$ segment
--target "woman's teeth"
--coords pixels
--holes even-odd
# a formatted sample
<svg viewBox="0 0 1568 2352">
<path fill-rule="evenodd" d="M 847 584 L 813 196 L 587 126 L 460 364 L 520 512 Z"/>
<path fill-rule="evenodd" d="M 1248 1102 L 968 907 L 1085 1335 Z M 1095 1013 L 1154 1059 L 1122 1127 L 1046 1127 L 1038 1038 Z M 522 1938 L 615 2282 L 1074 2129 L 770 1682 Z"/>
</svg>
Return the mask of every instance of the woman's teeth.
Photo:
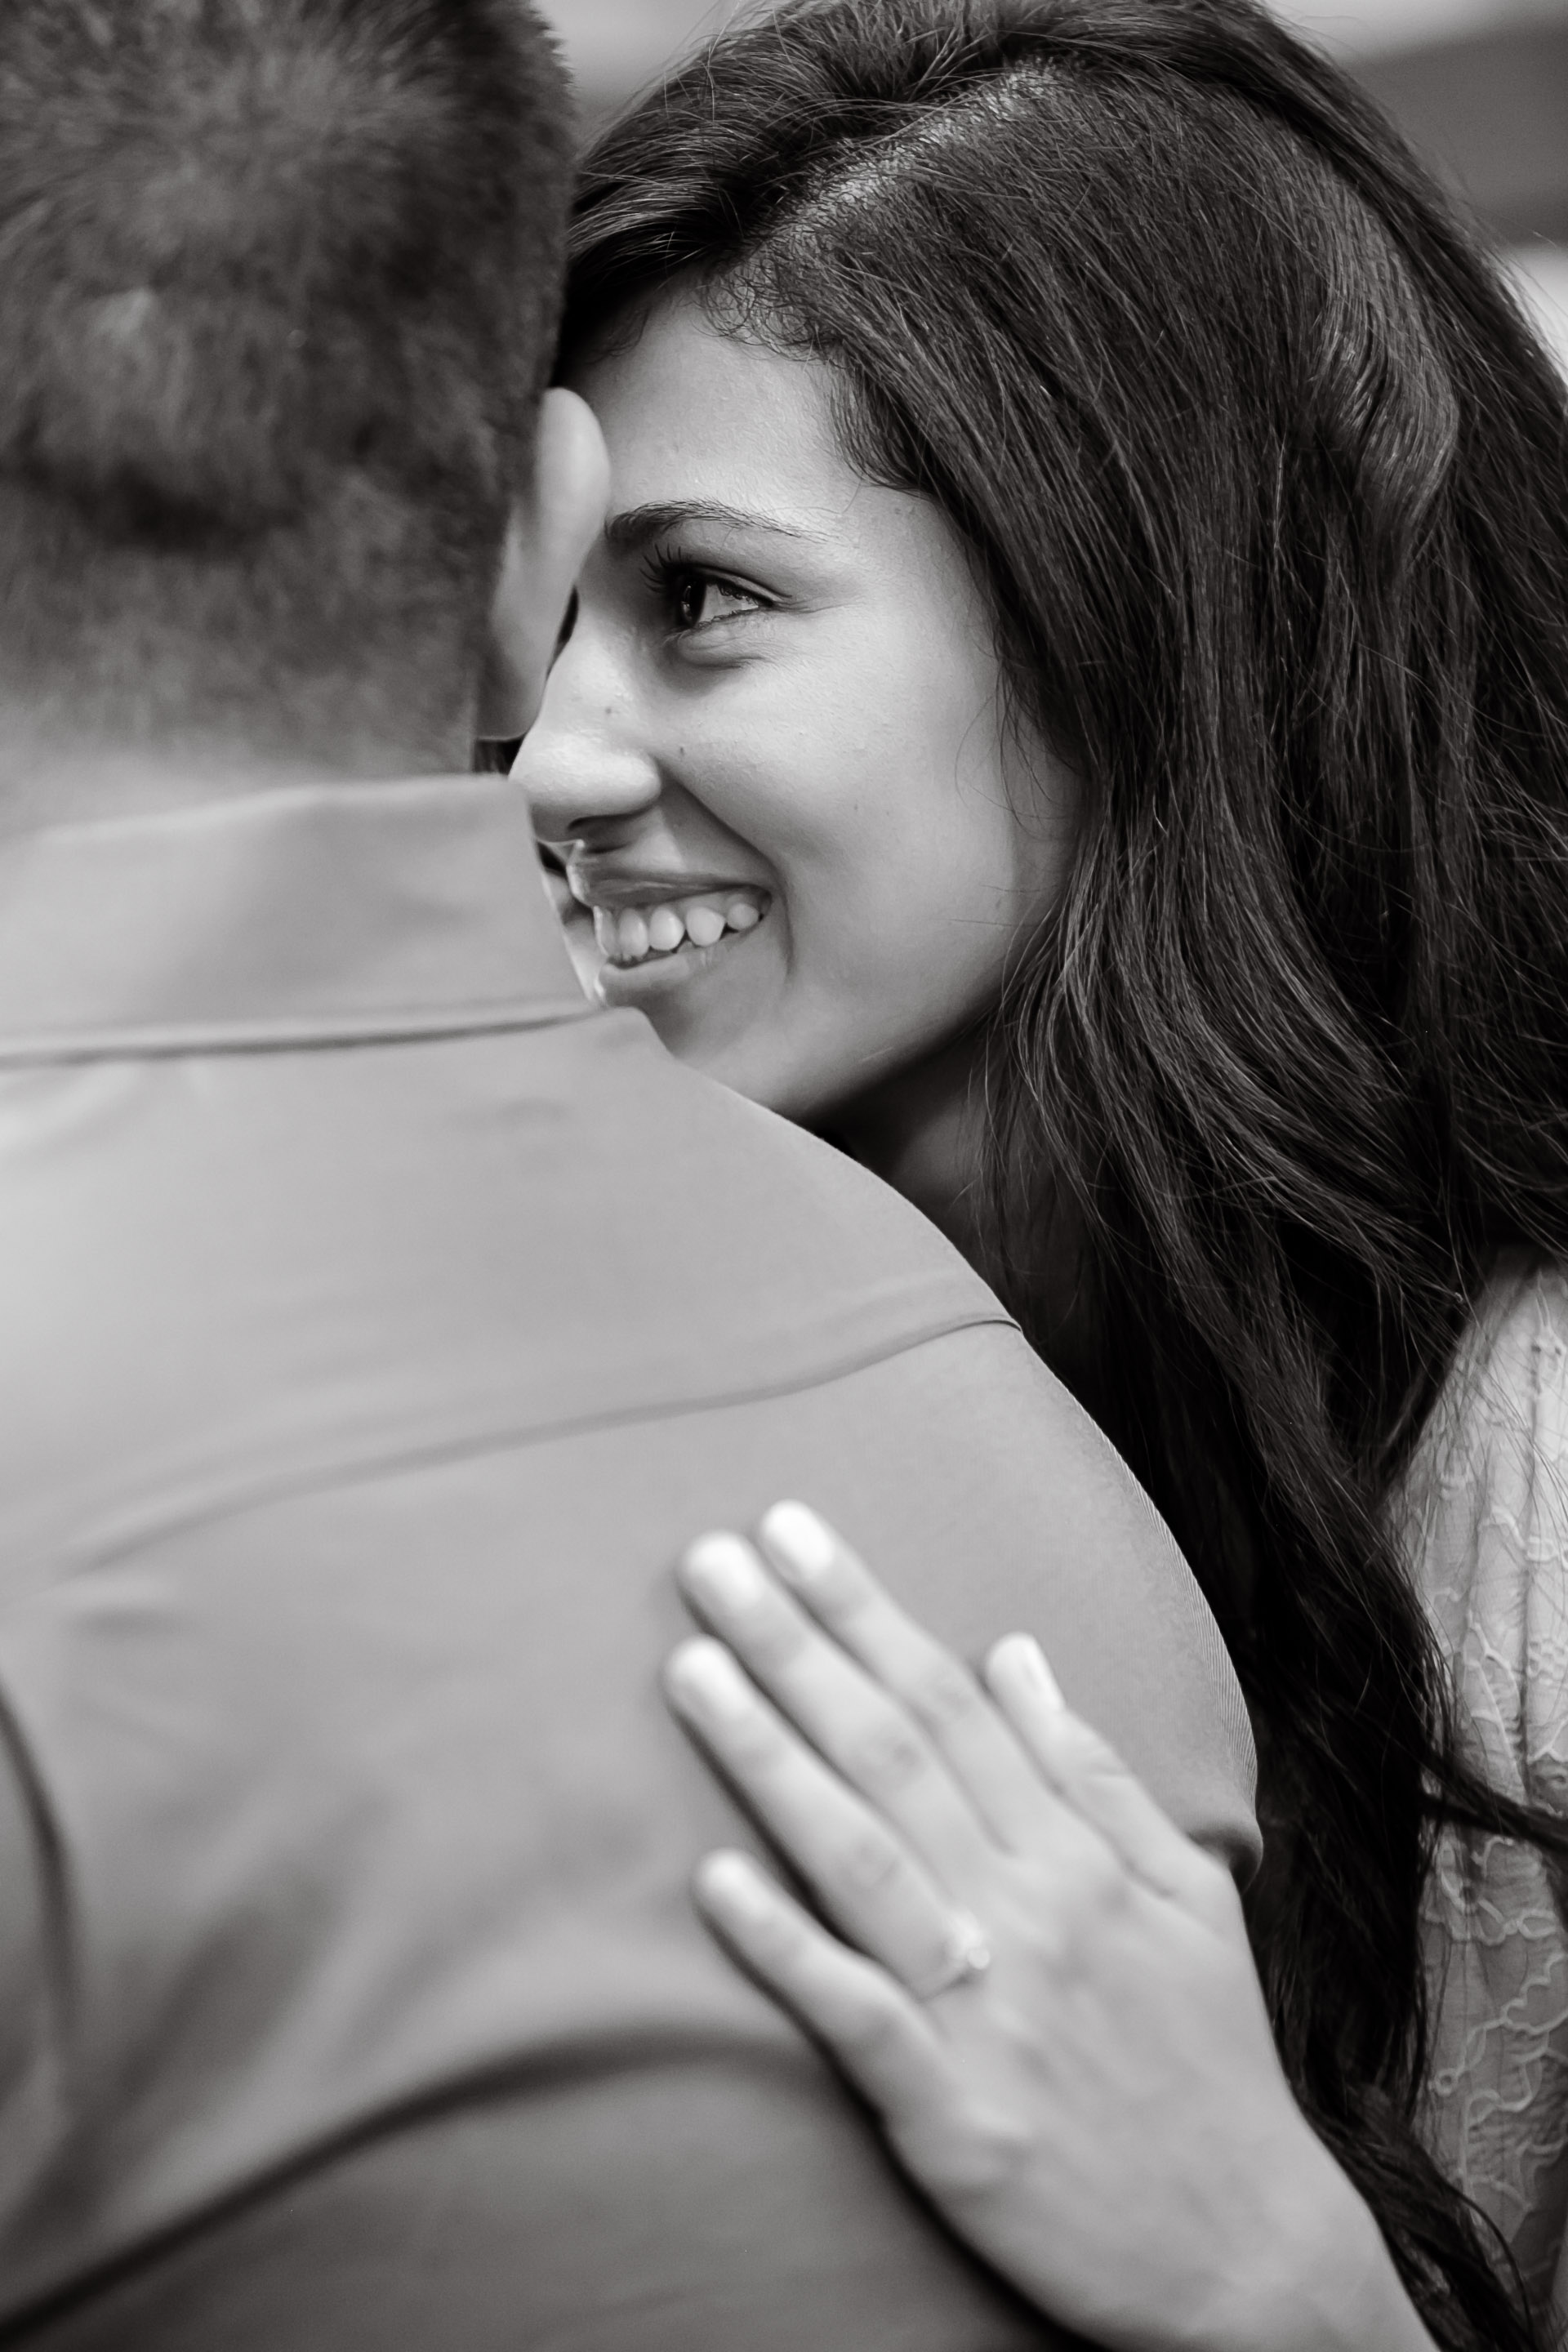
<svg viewBox="0 0 1568 2352">
<path fill-rule="evenodd" d="M 650 955 L 669 955 L 689 940 L 700 950 L 717 945 L 727 930 L 744 933 L 760 924 L 766 907 L 760 893 L 740 892 L 662 902 L 650 908 L 613 910 L 596 907 L 594 911 L 595 932 L 600 949 L 612 962 L 623 966 L 637 963 Z"/>
</svg>

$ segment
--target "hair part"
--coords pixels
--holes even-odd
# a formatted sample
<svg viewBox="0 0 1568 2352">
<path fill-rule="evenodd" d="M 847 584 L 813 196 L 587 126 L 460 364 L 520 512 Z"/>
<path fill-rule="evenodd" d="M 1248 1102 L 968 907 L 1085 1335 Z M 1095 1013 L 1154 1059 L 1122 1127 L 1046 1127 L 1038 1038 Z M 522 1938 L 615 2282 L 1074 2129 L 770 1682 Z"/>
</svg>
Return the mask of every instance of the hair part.
<svg viewBox="0 0 1568 2352">
<path fill-rule="evenodd" d="M 563 78 L 548 35 L 522 0 L 8 0 L 0 16 L 0 681 L 13 696 L 121 731 L 218 721 L 261 701 L 280 715 L 342 701 L 391 709 L 396 727 L 451 727 L 470 692 L 507 517 L 528 480 L 537 401 L 548 376 L 558 312 L 574 131 Z"/>
<path fill-rule="evenodd" d="M 1471 230 L 1350 80 L 1244 0 L 788 0 L 729 32 L 604 135 L 590 155 L 576 213 L 566 344 L 579 348 L 677 281 L 698 285 L 717 327 L 814 353 L 836 372 L 846 453 L 869 477 L 931 497 L 959 529 L 987 591 L 1016 707 L 1067 751 L 1083 782 L 1081 834 L 1068 889 L 1023 954 L 989 1030 L 991 1272 L 1027 1329 L 1123 1449 L 1185 1546 L 1235 1654 L 1258 1724 L 1270 1857 L 1250 1913 L 1281 2056 L 1304 2109 L 1373 2205 L 1435 2340 L 1451 2347 L 1531 2342 L 1499 2244 L 1417 2143 L 1426 2013 L 1417 1907 L 1439 1820 L 1565 1845 L 1563 1827 L 1481 1787 L 1457 1759 L 1444 1671 L 1391 1524 L 1398 1483 L 1490 1265 L 1510 1245 L 1568 1258 L 1568 394 Z"/>
</svg>

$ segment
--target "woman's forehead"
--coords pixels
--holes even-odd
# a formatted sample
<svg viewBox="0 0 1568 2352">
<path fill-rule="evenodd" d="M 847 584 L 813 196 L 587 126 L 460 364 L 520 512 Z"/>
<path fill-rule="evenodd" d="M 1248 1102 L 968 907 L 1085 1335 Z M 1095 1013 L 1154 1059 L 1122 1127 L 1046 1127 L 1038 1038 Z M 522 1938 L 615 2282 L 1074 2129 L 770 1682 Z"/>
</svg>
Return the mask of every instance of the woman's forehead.
<svg viewBox="0 0 1568 2352">
<path fill-rule="evenodd" d="M 826 364 L 809 356 L 775 351 L 758 341 L 716 328 L 695 292 L 681 290 L 658 300 L 629 331 L 613 334 L 573 369 L 571 381 L 595 409 L 610 449 L 616 509 L 668 504 L 753 512 L 804 528 L 829 529 L 865 484 L 843 455 L 836 430 L 833 374 Z"/>
</svg>

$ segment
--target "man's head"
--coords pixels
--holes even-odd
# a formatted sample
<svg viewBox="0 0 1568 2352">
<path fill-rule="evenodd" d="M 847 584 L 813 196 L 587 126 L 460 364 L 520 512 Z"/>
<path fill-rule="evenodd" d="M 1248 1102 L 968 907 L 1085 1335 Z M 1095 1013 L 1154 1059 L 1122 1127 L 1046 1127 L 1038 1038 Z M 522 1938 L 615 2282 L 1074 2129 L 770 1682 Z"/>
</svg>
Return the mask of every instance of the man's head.
<svg viewBox="0 0 1568 2352">
<path fill-rule="evenodd" d="M 517 621 L 540 511 L 533 489 L 540 416 L 556 324 L 573 129 L 564 82 L 548 37 L 523 0 L 5 0 L 0 9 L 0 698 L 47 738 L 69 733 L 130 744 L 249 739 L 259 757 L 308 758 L 328 737 L 371 765 L 396 752 L 439 766 L 472 723 L 499 583 L 508 627 Z M 555 408 L 545 430 L 582 478 L 582 424 Z M 563 596 L 545 545 L 538 597 Z M 500 670 L 527 677 L 529 647 L 510 644 Z M 544 503 L 544 539 L 562 527 L 559 488 Z"/>
</svg>

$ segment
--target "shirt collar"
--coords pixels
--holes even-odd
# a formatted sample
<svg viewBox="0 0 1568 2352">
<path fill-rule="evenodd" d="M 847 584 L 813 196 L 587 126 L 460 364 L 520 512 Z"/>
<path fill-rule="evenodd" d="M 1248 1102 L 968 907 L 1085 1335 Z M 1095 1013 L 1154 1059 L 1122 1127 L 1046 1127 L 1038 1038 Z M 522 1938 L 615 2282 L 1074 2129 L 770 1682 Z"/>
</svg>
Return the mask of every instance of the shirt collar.
<svg viewBox="0 0 1568 2352">
<path fill-rule="evenodd" d="M 526 1026 L 582 1013 L 585 1007 L 542 880 L 525 802 L 506 778 L 449 777 L 403 782 L 279 786 L 194 808 L 47 828 L 0 845 L 0 1063 Z"/>
</svg>

